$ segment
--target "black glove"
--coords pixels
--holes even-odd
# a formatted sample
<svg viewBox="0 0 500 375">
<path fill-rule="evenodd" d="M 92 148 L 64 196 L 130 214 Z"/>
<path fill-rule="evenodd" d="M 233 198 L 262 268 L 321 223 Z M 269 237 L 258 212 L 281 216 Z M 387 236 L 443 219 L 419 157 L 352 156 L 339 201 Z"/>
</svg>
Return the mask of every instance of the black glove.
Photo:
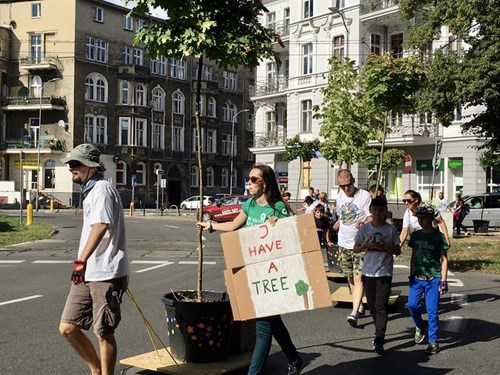
<svg viewBox="0 0 500 375">
<path fill-rule="evenodd" d="M 83 261 L 77 260 L 73 262 L 73 271 L 71 276 L 71 280 L 76 284 L 83 283 L 85 282 L 86 261 Z"/>
<path fill-rule="evenodd" d="M 440 294 L 444 294 L 448 292 L 448 285 L 446 281 L 441 281 L 439 284 L 439 292 Z"/>
</svg>

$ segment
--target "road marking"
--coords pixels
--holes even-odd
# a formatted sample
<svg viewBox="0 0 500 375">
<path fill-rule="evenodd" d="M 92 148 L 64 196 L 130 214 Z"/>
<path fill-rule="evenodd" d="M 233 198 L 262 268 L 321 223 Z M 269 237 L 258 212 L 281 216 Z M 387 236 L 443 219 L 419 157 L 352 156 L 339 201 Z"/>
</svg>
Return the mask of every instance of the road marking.
<svg viewBox="0 0 500 375">
<path fill-rule="evenodd" d="M 71 260 L 38 260 L 31 262 L 34 264 L 64 264 L 73 263 L 73 261 Z"/>
<path fill-rule="evenodd" d="M 450 303 L 459 305 L 461 306 L 465 306 L 469 304 L 468 301 L 468 295 L 462 294 L 458 294 L 452 293 Z"/>
<path fill-rule="evenodd" d="M 18 299 L 2 302 L 0 302 L 0 306 L 14 303 L 21 302 L 29 300 L 39 298 L 44 296 L 42 295 L 35 295 L 31 296 Z"/>
<path fill-rule="evenodd" d="M 459 279 L 447 279 L 448 286 L 460 287 L 464 287 L 464 286 L 463 282 Z"/>
<path fill-rule="evenodd" d="M 134 272 L 138 273 L 141 273 L 146 272 L 152 270 L 170 265 L 176 263 L 174 262 L 170 262 L 166 261 L 168 262 L 155 262 L 152 264 L 158 264 L 155 266 L 151 267 L 136 271 Z"/>
<path fill-rule="evenodd" d="M 3 261 L 4 260 L 0 261 L 0 264 L 19 264 L 25 262 L 25 260 L 5 260 Z"/>
<path fill-rule="evenodd" d="M 179 261 L 178 264 L 183 265 L 189 265 L 198 264 L 198 262 L 196 261 Z M 204 261 L 203 264 L 206 265 L 216 265 L 216 262 L 214 261 Z"/>
<path fill-rule="evenodd" d="M 409 266 L 404 265 L 400 264 L 394 264 L 393 267 L 394 268 L 409 269 Z"/>
<path fill-rule="evenodd" d="M 171 228 L 175 229 L 179 229 L 179 227 L 170 225 L 166 225 L 165 223 L 165 226 Z"/>
</svg>

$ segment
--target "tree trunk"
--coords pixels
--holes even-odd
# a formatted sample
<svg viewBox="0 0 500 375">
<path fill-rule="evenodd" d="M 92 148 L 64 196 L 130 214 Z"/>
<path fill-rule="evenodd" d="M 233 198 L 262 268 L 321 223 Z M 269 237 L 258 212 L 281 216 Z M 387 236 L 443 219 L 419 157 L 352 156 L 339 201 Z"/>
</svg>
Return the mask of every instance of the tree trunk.
<svg viewBox="0 0 500 375">
<path fill-rule="evenodd" d="M 384 118 L 384 122 L 382 140 L 381 145 L 380 156 L 378 172 L 377 180 L 375 190 L 375 196 L 377 196 L 378 189 L 380 185 L 380 182 L 382 178 L 383 161 L 383 157 L 385 145 L 387 126 L 388 113 L 386 111 Z"/>
<path fill-rule="evenodd" d="M 203 60 L 203 55 L 200 55 L 197 76 L 196 98 L 195 109 L 195 119 L 197 138 L 197 154 L 198 164 L 200 207 L 198 214 L 198 221 L 202 221 L 202 217 L 204 194 L 203 176 L 204 176 L 202 153 L 201 125 L 200 122 L 200 113 L 201 83 Z M 202 237 L 203 238 L 202 230 L 197 230 L 198 250 L 198 268 L 197 291 L 197 299 L 201 302 L 203 283 L 203 258 L 204 254 Z"/>
<path fill-rule="evenodd" d="M 298 209 L 298 202 L 300 186 L 301 182 L 303 167 L 303 162 L 301 157 L 299 157 L 299 175 L 297 185 L 296 197 L 295 208 L 296 213 Z"/>
</svg>

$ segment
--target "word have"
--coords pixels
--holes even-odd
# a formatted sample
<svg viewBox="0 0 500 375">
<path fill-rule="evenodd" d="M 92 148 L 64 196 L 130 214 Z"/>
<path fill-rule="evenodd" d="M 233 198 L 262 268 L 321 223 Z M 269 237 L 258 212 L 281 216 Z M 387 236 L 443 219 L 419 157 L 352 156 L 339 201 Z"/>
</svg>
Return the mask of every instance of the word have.
<svg viewBox="0 0 500 375">
<path fill-rule="evenodd" d="M 275 240 L 266 243 L 262 243 L 259 245 L 248 246 L 248 251 L 250 256 L 257 256 L 263 254 L 269 253 L 273 251 L 281 250 L 283 249 L 282 244 L 282 240 Z"/>
</svg>

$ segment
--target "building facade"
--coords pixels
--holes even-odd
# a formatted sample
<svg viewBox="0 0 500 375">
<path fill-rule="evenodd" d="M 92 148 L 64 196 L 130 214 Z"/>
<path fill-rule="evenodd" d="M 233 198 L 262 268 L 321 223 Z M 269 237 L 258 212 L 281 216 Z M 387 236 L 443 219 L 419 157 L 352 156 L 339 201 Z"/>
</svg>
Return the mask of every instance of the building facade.
<svg viewBox="0 0 500 375">
<path fill-rule="evenodd" d="M 196 152 L 195 98 L 197 61 L 191 58 L 181 59 L 165 56 L 150 58 L 143 47 L 133 43 L 135 31 L 149 19 L 131 17 L 127 8 L 101 0 L 33 0 L 0 2 L 0 56 L 2 97 L 0 130 L 1 192 L 3 203 L 11 203 L 23 188 L 26 201 L 38 191 L 68 205 L 78 205 L 80 187 L 73 184 L 66 166 L 59 161 L 76 145 L 86 142 L 96 144 L 101 151 L 101 157 L 106 167 L 105 177 L 117 185 L 125 205 L 134 200 L 136 207 L 175 204 L 197 193 L 200 172 L 204 174 L 205 194 L 224 193 L 244 193 L 244 177 L 255 159 L 249 150 L 253 145 L 253 105 L 249 97 L 254 85 L 253 73 L 241 68 L 221 70 L 208 61 L 202 68 L 200 112 L 204 171 L 198 171 Z M 64 17 L 59 16 L 61 9 L 65 9 Z"/>
<path fill-rule="evenodd" d="M 323 98 L 320 89 L 328 84 L 328 60 L 331 56 L 350 57 L 360 69 L 369 55 L 389 53 L 396 58 L 404 56 L 403 44 L 407 38 L 407 29 L 413 25 L 400 22 L 398 5 L 396 0 L 268 0 L 263 2 L 269 10 L 262 20 L 265 25 L 275 29 L 280 33 L 285 47 L 276 47 L 282 63 L 279 67 L 272 61 L 264 61 L 258 68 L 256 74 L 256 88 L 254 97 L 256 130 L 253 151 L 257 161 L 272 165 L 278 172 L 283 189 L 288 189 L 294 196 L 305 197 L 309 186 L 325 191 L 331 198 L 337 195 L 336 174 L 338 167 L 320 157 L 301 167 L 298 160 L 289 163 L 283 162 L 286 140 L 298 134 L 303 141 L 319 138 L 320 122 L 313 118 L 313 107 L 321 104 Z M 384 176 L 384 184 L 389 200 L 397 200 L 410 188 L 420 191 L 425 199 L 429 196 L 433 185 L 436 191 L 443 191 L 451 202 L 456 192 L 470 194 L 498 189 L 500 181 L 495 180 L 495 171 L 482 168 L 478 160 L 481 153 L 476 147 L 483 143 L 475 136 L 462 134 L 462 120 L 478 109 L 464 109 L 458 105 L 453 124 L 447 128 L 440 125 L 431 114 L 424 113 L 411 116 L 394 112 L 390 118 L 392 131 L 386 139 L 387 146 L 404 150 L 412 159 L 410 173 L 406 172 L 403 166 L 399 169 Z M 441 38 L 429 46 L 429 51 L 439 48 L 458 49 L 465 47 L 443 27 Z M 356 164 L 353 169 L 359 187 L 367 187 L 376 182 L 376 172 Z M 434 177 L 432 161 L 437 142 L 440 147 L 440 165 Z M 371 142 L 371 146 L 377 146 L 377 142 Z"/>
</svg>

